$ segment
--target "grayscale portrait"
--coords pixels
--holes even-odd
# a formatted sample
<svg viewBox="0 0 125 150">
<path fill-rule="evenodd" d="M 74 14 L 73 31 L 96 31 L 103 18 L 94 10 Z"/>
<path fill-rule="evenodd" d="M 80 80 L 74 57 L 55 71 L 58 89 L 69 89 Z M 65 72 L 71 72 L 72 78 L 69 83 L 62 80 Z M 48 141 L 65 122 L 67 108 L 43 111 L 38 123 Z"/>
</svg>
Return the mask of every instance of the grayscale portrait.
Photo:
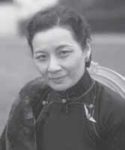
<svg viewBox="0 0 125 150">
<path fill-rule="evenodd" d="M 115 0 L 108 1 L 108 0 L 57 0 L 48 1 L 22 0 L 15 0 L 11 1 L 0 1 L 0 17 L 1 21 L 0 30 L 0 94 L 0 150 L 90 150 L 125 150 L 125 74 L 124 65 L 125 31 L 124 27 L 125 19 L 125 2 L 121 0 L 118 2 Z"/>
</svg>

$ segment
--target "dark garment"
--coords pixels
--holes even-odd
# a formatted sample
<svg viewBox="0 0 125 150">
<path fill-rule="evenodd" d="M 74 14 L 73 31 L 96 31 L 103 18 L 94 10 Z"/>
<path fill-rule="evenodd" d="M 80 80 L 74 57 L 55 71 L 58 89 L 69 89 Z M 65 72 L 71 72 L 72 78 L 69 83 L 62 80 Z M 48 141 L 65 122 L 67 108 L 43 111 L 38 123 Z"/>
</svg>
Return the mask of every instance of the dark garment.
<svg viewBox="0 0 125 150">
<path fill-rule="evenodd" d="M 88 134 L 88 126 L 87 122 L 84 108 L 84 104 L 89 105 L 89 101 L 87 104 L 88 99 L 90 98 L 92 103 L 94 100 L 94 91 L 89 91 L 95 86 L 95 82 L 90 79 L 87 73 L 83 76 L 83 77 L 78 83 L 78 84 L 71 88 L 66 91 L 61 92 L 57 92 L 53 91 L 49 92 L 47 99 L 46 97 L 46 101 L 49 105 L 50 104 L 48 109 L 47 110 L 46 114 L 41 114 L 46 116 L 45 117 L 44 121 L 43 119 L 39 121 L 38 122 L 37 132 L 38 142 L 38 149 L 49 150 L 51 149 L 56 150 L 60 149 L 61 150 L 73 150 L 94 149 L 95 146 L 91 138 Z"/>
<path fill-rule="evenodd" d="M 37 79 L 31 82 L 24 87 L 19 94 L 19 98 L 14 104 L 10 113 L 9 119 L 1 138 L 0 145 L 0 150 L 84 150 L 125 150 L 125 100 L 119 96 L 119 95 L 108 88 L 95 81 L 91 79 L 87 71 L 80 81 L 75 86 L 71 88 L 66 91 L 61 92 L 57 92 L 46 86 L 41 79 Z"/>
</svg>

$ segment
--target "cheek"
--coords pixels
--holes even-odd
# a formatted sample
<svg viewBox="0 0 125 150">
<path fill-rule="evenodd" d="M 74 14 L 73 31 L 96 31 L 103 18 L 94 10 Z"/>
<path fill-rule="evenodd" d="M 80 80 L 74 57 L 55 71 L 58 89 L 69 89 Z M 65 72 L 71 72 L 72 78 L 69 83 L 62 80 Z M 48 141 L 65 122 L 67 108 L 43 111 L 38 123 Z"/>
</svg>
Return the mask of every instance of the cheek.
<svg viewBox="0 0 125 150">
<path fill-rule="evenodd" d="M 41 62 L 34 61 L 35 65 L 40 73 L 43 75 L 46 74 L 47 70 L 47 65 L 45 64 L 39 63 Z"/>
<path fill-rule="evenodd" d="M 75 81 L 79 79 L 79 77 L 80 79 L 83 74 L 84 74 L 85 68 L 85 60 L 80 58 L 78 59 L 73 60 L 75 61 L 71 61 L 70 66 L 67 68 L 69 69 L 68 72 L 71 79 L 73 79 L 73 81 Z"/>
<path fill-rule="evenodd" d="M 77 72 L 78 70 L 82 70 L 82 67 L 84 70 L 85 63 L 85 59 L 83 57 L 79 57 L 75 59 L 71 59 L 70 63 L 69 64 L 70 71 L 71 69 L 73 72 Z"/>
</svg>

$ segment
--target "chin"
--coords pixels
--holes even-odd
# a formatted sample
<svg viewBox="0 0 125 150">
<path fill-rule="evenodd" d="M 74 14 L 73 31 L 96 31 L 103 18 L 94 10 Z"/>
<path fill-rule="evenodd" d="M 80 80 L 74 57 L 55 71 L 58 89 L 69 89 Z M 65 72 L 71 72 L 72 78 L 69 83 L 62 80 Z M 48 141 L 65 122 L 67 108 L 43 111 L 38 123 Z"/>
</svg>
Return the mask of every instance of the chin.
<svg viewBox="0 0 125 150">
<path fill-rule="evenodd" d="M 51 86 L 52 89 L 56 91 L 64 91 L 68 89 L 69 88 L 61 87 L 53 87 Z"/>
<path fill-rule="evenodd" d="M 49 85 L 53 90 L 60 91 L 64 91 L 70 88 L 69 86 L 63 85 Z"/>
</svg>

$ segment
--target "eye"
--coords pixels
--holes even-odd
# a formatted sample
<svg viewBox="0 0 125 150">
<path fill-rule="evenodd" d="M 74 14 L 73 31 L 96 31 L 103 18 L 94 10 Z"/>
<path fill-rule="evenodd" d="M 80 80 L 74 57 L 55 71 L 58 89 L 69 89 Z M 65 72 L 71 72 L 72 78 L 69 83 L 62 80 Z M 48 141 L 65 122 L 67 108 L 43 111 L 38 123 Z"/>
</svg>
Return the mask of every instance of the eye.
<svg viewBox="0 0 125 150">
<path fill-rule="evenodd" d="M 36 60 L 41 61 L 46 61 L 47 59 L 47 55 L 45 54 L 41 54 L 34 56 Z"/>
<path fill-rule="evenodd" d="M 60 50 L 59 53 L 60 58 L 61 57 L 65 57 L 69 56 L 72 52 L 72 50 Z"/>
</svg>

